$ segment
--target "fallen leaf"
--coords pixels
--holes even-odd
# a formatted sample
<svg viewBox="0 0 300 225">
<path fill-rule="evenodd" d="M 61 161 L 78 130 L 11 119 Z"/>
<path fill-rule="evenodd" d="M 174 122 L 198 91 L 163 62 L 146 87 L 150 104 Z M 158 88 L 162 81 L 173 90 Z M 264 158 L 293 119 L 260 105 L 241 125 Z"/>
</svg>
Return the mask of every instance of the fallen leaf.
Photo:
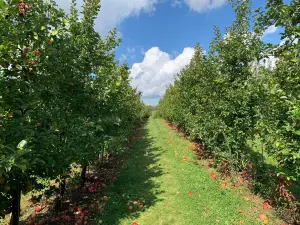
<svg viewBox="0 0 300 225">
<path fill-rule="evenodd" d="M 267 200 L 265 203 L 264 201 L 263 209 L 266 210 L 273 208 L 272 207 Z"/>
<path fill-rule="evenodd" d="M 215 173 L 211 173 L 210 176 L 212 179 L 217 180 L 218 180 L 218 178 L 216 174 Z"/>
<path fill-rule="evenodd" d="M 202 212 L 203 216 L 207 217 L 208 215 L 209 214 L 205 211 Z"/>
<path fill-rule="evenodd" d="M 265 220 L 267 220 L 267 215 L 265 214 L 259 214 L 260 219 L 264 221 Z"/>
<path fill-rule="evenodd" d="M 226 188 L 227 184 L 226 183 L 222 183 L 221 186 L 222 188 Z"/>
<path fill-rule="evenodd" d="M 187 161 L 187 156 L 183 156 L 183 159 L 186 163 Z"/>
<path fill-rule="evenodd" d="M 192 192 L 188 192 L 188 195 L 191 196 L 193 195 Z"/>
<path fill-rule="evenodd" d="M 240 209 L 238 209 L 238 212 L 243 215 L 245 213 Z"/>
</svg>

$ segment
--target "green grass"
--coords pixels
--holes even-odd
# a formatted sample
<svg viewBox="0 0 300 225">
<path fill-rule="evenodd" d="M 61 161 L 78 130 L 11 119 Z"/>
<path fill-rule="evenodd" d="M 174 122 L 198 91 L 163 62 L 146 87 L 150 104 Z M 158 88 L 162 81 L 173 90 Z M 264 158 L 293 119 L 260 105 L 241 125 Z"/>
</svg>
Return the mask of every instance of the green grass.
<svg viewBox="0 0 300 225">
<path fill-rule="evenodd" d="M 257 208 L 256 203 L 244 199 L 242 192 L 247 192 L 243 189 L 233 189 L 231 188 L 223 189 L 219 186 L 221 182 L 211 179 L 209 169 L 201 166 L 201 162 L 197 162 L 193 152 L 186 147 L 190 142 L 171 130 L 159 119 L 150 118 L 149 122 L 145 128 L 141 130 L 141 137 L 138 138 L 131 154 L 124 165 L 119 171 L 118 178 L 114 185 L 108 188 L 105 193 L 109 198 L 104 210 L 99 216 L 99 224 L 115 225 L 113 224 L 129 225 L 136 221 L 139 225 L 203 225 L 226 224 L 245 224 L 249 225 L 264 224 L 259 218 L 259 213 L 263 213 L 268 214 L 269 218 L 268 224 L 278 224 L 277 220 L 270 212 L 266 212 Z M 128 205 L 133 204 L 129 201 L 138 201 L 143 202 L 145 206 L 142 209 L 135 206 L 132 210 L 128 210 Z M 188 162 L 183 161 L 183 156 L 187 156 Z M 192 192 L 192 196 L 188 196 L 188 192 Z"/>
</svg>

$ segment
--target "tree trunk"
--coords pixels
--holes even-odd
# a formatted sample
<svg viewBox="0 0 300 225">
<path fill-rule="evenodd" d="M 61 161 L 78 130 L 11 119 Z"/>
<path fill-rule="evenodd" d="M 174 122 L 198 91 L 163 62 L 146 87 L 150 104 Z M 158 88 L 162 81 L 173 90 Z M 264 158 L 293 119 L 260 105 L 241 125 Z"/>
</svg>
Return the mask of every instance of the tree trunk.
<svg viewBox="0 0 300 225">
<path fill-rule="evenodd" d="M 66 183 L 66 179 L 63 179 L 60 184 L 60 195 L 61 201 L 63 199 L 65 191 Z"/>
<path fill-rule="evenodd" d="M 82 184 L 83 186 L 86 181 L 86 176 L 87 166 L 85 166 L 82 168 L 81 175 L 82 180 Z"/>
<path fill-rule="evenodd" d="M 20 210 L 21 192 L 21 186 L 19 181 L 17 181 L 17 184 L 16 189 L 12 190 L 12 196 L 13 200 L 12 205 L 12 215 L 10 223 L 12 225 L 19 225 Z"/>
<path fill-rule="evenodd" d="M 59 195 L 57 195 L 55 200 L 54 207 L 54 208 L 56 212 L 60 212 L 62 209 L 62 203 L 65 191 L 66 184 L 66 180 L 64 178 L 60 183 L 59 185 L 60 191 Z"/>
</svg>

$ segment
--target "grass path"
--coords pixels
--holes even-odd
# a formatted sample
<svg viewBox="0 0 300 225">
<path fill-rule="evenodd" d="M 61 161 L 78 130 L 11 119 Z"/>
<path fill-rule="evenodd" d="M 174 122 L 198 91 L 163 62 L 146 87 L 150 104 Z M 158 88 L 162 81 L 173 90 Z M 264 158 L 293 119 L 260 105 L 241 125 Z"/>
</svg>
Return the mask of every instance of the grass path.
<svg viewBox="0 0 300 225">
<path fill-rule="evenodd" d="M 206 167 L 201 167 L 201 163 L 197 162 L 193 152 L 186 147 L 190 142 L 182 138 L 175 132 L 171 130 L 159 119 L 150 118 L 149 122 L 145 128 L 141 130 L 141 136 L 137 140 L 131 155 L 119 172 L 117 180 L 113 186 L 108 188 L 105 193 L 109 198 L 104 210 L 99 217 L 99 224 L 115 225 L 113 224 L 129 225 L 135 222 L 139 225 L 188 225 L 243 224 L 251 225 L 264 224 L 259 218 L 260 213 L 268 214 L 268 224 L 282 224 L 268 212 L 258 209 L 255 202 L 247 201 L 241 192 L 246 190 L 228 188 L 224 189 L 220 187 L 220 182 L 212 179 L 210 176 L 210 171 Z M 183 161 L 183 157 L 187 157 L 187 162 Z"/>
</svg>

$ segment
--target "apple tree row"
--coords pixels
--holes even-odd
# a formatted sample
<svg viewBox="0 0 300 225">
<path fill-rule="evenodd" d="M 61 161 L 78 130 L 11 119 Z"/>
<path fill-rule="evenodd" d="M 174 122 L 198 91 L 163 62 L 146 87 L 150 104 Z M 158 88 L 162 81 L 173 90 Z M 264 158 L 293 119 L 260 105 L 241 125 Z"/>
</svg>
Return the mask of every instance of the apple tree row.
<svg viewBox="0 0 300 225">
<path fill-rule="evenodd" d="M 110 146 L 113 151 L 118 151 L 113 147 L 118 142 L 126 140 L 128 133 L 144 119 L 147 111 L 146 107 L 140 100 L 140 94 L 130 86 L 128 65 L 120 65 L 115 59 L 114 49 L 119 45 L 120 41 L 117 37 L 116 30 L 112 30 L 104 40 L 94 29 L 94 24 L 100 8 L 100 0 L 86 0 L 81 13 L 76 9 L 76 1 L 72 1 L 70 14 L 66 14 L 62 9 L 57 8 L 54 1 L 32 0 L 25 1 L 7 0 L 0 0 L 0 161 L 0 215 L 9 210 L 13 212 L 13 224 L 18 224 L 21 191 L 27 191 L 35 186 L 37 180 L 42 178 L 53 179 L 64 176 L 72 163 L 78 163 L 86 166 Z"/>
</svg>

